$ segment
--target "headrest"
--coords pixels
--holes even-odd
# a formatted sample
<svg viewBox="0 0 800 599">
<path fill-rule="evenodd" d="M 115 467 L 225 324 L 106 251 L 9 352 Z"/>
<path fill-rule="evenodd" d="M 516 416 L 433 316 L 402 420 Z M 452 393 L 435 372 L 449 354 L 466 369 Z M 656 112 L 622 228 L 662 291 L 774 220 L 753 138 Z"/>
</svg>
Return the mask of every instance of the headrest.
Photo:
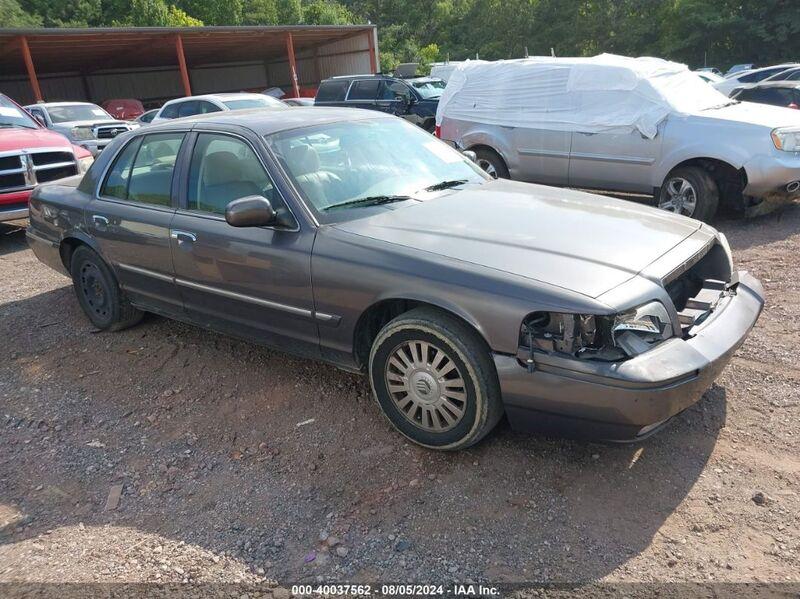
<svg viewBox="0 0 800 599">
<path fill-rule="evenodd" d="M 309 145 L 304 144 L 290 148 L 287 159 L 288 164 L 292 174 L 296 177 L 311 173 L 317 172 L 321 166 L 317 152 Z"/>
<path fill-rule="evenodd" d="M 218 151 L 208 155 L 204 161 L 203 178 L 205 185 L 217 185 L 234 182 L 239 182 L 242 178 L 242 172 L 240 160 L 233 152 L 227 151 Z"/>
</svg>

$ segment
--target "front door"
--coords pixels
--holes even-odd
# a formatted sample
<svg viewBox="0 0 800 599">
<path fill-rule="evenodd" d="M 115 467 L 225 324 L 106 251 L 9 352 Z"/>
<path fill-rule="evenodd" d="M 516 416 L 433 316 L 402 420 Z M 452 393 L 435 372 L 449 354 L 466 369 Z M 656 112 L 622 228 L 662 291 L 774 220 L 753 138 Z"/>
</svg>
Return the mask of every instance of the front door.
<svg viewBox="0 0 800 599">
<path fill-rule="evenodd" d="M 314 231 L 308 228 L 232 227 L 224 220 L 225 208 L 234 199 L 256 195 L 267 197 L 277 211 L 287 211 L 288 207 L 275 187 L 263 163 L 250 143 L 241 137 L 223 133 L 199 132 L 194 137 L 185 193 L 171 226 L 171 240 L 176 282 L 188 314 L 197 322 L 282 349 L 306 355 L 319 354 L 318 329 L 314 318 L 310 266 Z"/>
<path fill-rule="evenodd" d="M 653 166 L 660 157 L 664 125 L 663 121 L 659 126 L 657 135 L 652 139 L 645 137 L 638 129 L 628 132 L 573 133 L 569 172 L 569 185 L 578 188 L 622 191 L 648 194 L 653 192 L 652 178 Z"/>
<path fill-rule="evenodd" d="M 174 313 L 182 311 L 181 299 L 173 280 L 173 268 L 170 241 L 170 225 L 175 212 L 173 205 L 173 172 L 181 146 L 186 134 L 182 132 L 169 132 L 136 137 L 119 152 L 101 185 L 98 197 L 90 202 L 87 220 L 87 228 L 98 243 L 102 255 L 114 270 L 121 286 L 132 301 L 139 306 L 158 312 Z"/>
</svg>

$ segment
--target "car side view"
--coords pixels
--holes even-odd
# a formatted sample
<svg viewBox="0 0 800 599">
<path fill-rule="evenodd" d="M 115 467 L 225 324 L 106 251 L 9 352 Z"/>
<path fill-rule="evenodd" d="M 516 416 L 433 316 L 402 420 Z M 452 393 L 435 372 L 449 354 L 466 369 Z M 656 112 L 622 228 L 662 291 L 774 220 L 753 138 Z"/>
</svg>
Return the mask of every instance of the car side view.
<svg viewBox="0 0 800 599">
<path fill-rule="evenodd" d="M 31 199 L 28 241 L 39 260 L 71 277 L 80 306 L 97 329 L 115 331 L 136 324 L 148 311 L 368 374 L 376 401 L 393 426 L 414 442 L 436 449 L 460 449 L 480 441 L 505 413 L 513 427 L 616 440 L 642 439 L 699 399 L 744 340 L 763 308 L 763 290 L 753 276 L 734 270 L 726 237 L 698 221 L 608 197 L 491 178 L 461 153 L 400 118 L 363 110 L 299 107 L 290 110 L 223 112 L 140 129 L 116 138 L 85 175 L 38 187 Z"/>
</svg>

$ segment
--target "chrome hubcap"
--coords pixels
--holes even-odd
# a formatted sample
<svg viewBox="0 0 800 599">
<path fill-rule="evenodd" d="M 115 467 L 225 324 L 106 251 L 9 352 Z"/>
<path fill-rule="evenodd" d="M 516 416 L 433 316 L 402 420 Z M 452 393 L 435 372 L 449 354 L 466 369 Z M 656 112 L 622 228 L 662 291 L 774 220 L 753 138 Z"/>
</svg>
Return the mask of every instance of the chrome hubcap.
<svg viewBox="0 0 800 599">
<path fill-rule="evenodd" d="M 491 176 L 496 179 L 498 178 L 497 170 L 492 163 L 485 159 L 478 159 L 477 164 L 486 172 Z"/>
<path fill-rule="evenodd" d="M 387 363 L 385 373 L 389 394 L 400 412 L 413 424 L 427 431 L 440 432 L 448 431 L 457 425 L 464 417 L 467 399 L 465 383 L 462 375 L 455 363 L 444 351 L 426 342 L 420 341 L 408 341 L 401 344 L 394 349 Z"/>
<path fill-rule="evenodd" d="M 666 194 L 662 194 L 658 207 L 662 209 L 687 216 L 693 216 L 697 205 L 697 195 L 695 189 L 689 181 L 683 178 L 677 177 L 668 180 L 665 185 Z"/>
</svg>

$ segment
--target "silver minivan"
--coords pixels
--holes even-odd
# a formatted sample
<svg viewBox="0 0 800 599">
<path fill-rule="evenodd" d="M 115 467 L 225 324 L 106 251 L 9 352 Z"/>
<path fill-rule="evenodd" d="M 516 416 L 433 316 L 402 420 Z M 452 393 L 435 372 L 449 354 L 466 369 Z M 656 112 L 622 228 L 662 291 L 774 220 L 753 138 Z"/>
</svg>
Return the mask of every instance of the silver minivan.
<svg viewBox="0 0 800 599">
<path fill-rule="evenodd" d="M 737 213 L 752 215 L 767 211 L 773 205 L 800 197 L 800 111 L 732 100 L 713 89 L 681 65 L 657 59 L 635 59 L 605 55 L 584 59 L 538 58 L 490 62 L 467 62 L 454 72 L 441 99 L 437 116 L 437 135 L 475 153 L 481 166 L 493 176 L 530 182 L 652 197 L 657 207 L 702 220 L 710 220 L 721 206 Z"/>
</svg>

